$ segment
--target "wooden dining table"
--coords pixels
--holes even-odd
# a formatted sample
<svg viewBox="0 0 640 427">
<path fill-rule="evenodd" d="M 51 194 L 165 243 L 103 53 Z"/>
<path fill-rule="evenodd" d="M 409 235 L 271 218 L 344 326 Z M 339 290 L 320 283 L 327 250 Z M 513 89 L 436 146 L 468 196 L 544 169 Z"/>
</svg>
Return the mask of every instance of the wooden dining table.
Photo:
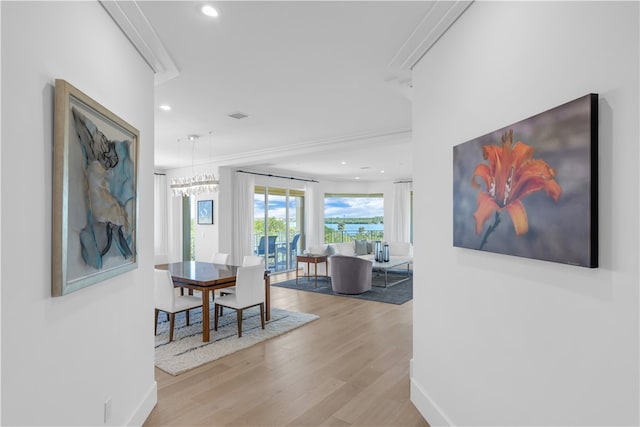
<svg viewBox="0 0 640 427">
<path fill-rule="evenodd" d="M 166 264 L 159 264 L 154 268 L 167 270 L 171 273 L 174 285 L 184 288 L 200 291 L 202 295 L 202 332 L 203 342 L 208 342 L 210 339 L 210 303 L 209 295 L 215 290 L 233 286 L 236 284 L 236 277 L 239 266 L 214 264 L 209 262 L 193 261 L 186 261 Z M 270 318 L 270 274 L 269 270 L 265 270 L 265 318 L 268 322 Z"/>
</svg>

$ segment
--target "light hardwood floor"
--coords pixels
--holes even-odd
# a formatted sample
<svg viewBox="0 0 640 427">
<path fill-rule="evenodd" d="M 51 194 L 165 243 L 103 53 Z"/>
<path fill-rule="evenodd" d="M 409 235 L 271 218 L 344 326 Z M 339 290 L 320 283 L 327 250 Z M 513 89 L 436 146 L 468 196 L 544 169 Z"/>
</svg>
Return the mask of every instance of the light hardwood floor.
<svg viewBox="0 0 640 427">
<path fill-rule="evenodd" d="M 155 372 L 158 385 L 158 402 L 144 426 L 368 426 L 429 426 L 409 400 L 409 363 L 412 353 L 412 301 L 400 306 L 273 287 L 271 293 L 273 306 L 285 309 L 317 314 L 319 319 L 298 329 L 174 377 L 156 368 Z M 272 281 L 285 280 L 295 275 L 275 275 Z"/>
</svg>

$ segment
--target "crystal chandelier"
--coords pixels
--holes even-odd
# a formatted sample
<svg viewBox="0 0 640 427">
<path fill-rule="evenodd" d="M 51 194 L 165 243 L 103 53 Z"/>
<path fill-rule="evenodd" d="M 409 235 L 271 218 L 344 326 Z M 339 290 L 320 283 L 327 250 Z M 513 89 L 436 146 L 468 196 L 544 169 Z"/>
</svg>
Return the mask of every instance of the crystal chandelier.
<svg viewBox="0 0 640 427">
<path fill-rule="evenodd" d="M 186 197 L 199 194 L 216 192 L 218 187 L 219 181 L 215 179 L 215 174 L 205 173 L 188 177 L 176 178 L 172 179 L 171 188 L 175 197 Z"/>
<path fill-rule="evenodd" d="M 213 173 L 202 173 L 191 176 L 172 179 L 170 187 L 175 197 L 187 197 L 204 193 L 209 193 L 216 192 L 218 188 L 219 182 Z M 196 135 L 189 135 L 188 138 L 192 143 L 192 172 L 193 170 L 193 143 L 199 137 Z"/>
</svg>

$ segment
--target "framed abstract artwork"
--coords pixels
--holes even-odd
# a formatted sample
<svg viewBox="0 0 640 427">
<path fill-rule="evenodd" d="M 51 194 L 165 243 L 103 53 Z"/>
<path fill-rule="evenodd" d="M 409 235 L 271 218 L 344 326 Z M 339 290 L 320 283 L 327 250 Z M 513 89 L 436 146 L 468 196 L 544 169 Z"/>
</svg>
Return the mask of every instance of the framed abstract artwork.
<svg viewBox="0 0 640 427">
<path fill-rule="evenodd" d="M 598 265 L 598 94 L 590 94 L 459 145 L 453 147 L 453 242 L 454 246 L 594 268 Z"/>
<path fill-rule="evenodd" d="M 213 200 L 198 200 L 197 215 L 197 224 L 205 224 L 209 225 L 214 223 L 213 210 Z"/>
<path fill-rule="evenodd" d="M 63 79 L 55 80 L 55 87 L 53 173 L 52 296 L 61 296 L 137 268 L 136 238 L 137 230 L 137 209 L 138 203 L 137 182 L 139 131 Z"/>
</svg>

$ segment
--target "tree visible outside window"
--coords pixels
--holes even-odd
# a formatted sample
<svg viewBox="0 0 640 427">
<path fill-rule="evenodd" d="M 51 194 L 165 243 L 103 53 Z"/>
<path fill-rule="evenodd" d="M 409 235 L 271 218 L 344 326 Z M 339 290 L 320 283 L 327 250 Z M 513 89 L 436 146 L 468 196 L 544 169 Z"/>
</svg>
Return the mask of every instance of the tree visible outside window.
<svg viewBox="0 0 640 427">
<path fill-rule="evenodd" d="M 254 213 L 253 238 L 254 252 L 259 255 L 266 256 L 267 265 L 274 271 L 290 270 L 295 268 L 295 256 L 298 252 L 298 248 L 302 247 L 302 242 L 293 237 L 303 235 L 304 225 L 304 192 L 300 190 L 281 188 L 256 186 L 254 197 Z M 269 246 L 267 237 L 276 239 L 273 247 Z M 293 244 L 295 240 L 295 248 Z"/>
</svg>

